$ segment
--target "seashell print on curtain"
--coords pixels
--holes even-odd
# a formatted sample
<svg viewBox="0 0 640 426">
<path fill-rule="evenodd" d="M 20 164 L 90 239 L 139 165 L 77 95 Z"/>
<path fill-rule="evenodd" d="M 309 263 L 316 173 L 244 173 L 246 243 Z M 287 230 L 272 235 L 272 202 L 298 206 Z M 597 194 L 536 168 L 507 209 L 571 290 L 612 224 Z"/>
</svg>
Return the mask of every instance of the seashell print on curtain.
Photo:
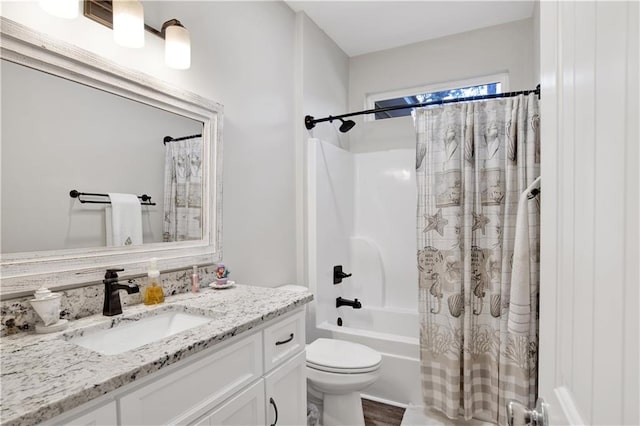
<svg viewBox="0 0 640 426">
<path fill-rule="evenodd" d="M 163 223 L 163 242 L 169 242 L 191 240 L 198 240 L 202 238 L 202 143 L 201 136 L 196 138 L 174 141 L 166 144 L 165 167 L 164 212 Z"/>
<path fill-rule="evenodd" d="M 512 398 L 530 407 L 535 405 L 537 389 L 537 356 L 538 340 L 537 307 L 539 276 L 539 214 L 537 202 L 532 199 L 528 207 L 529 276 L 512 281 L 512 273 L 516 218 L 520 196 L 539 174 L 538 98 L 533 95 L 447 105 L 416 110 L 418 207 L 417 212 L 421 368 L 423 396 L 426 406 L 440 411 L 450 418 L 478 419 L 506 425 L 505 403 Z M 509 314 L 516 308 L 526 310 L 530 322 L 516 332 L 508 327 Z M 511 285 L 523 286 L 531 299 L 526 307 L 512 305 Z"/>
</svg>

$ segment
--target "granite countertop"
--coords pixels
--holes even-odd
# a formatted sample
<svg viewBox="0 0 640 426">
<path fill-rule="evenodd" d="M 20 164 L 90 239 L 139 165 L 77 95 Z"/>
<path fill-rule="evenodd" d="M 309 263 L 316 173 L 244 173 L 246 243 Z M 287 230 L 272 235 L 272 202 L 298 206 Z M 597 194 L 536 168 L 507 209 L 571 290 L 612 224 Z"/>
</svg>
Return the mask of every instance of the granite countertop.
<svg viewBox="0 0 640 426">
<path fill-rule="evenodd" d="M 188 293 L 167 297 L 164 304 L 153 306 L 137 305 L 124 308 L 122 316 L 106 317 L 100 314 L 74 321 L 65 331 L 43 335 L 23 333 L 0 338 L 1 394 L 1 424 L 30 425 L 49 419 L 194 354 L 306 304 L 314 298 L 310 292 L 295 292 L 279 289 L 238 285 L 228 289 L 218 290 L 204 288 L 197 294 Z M 123 320 L 134 320 L 152 309 L 161 312 L 168 310 L 189 312 L 212 317 L 211 322 L 117 355 L 103 355 L 65 340 L 71 336 L 82 334 L 84 329 L 109 328 Z"/>
</svg>

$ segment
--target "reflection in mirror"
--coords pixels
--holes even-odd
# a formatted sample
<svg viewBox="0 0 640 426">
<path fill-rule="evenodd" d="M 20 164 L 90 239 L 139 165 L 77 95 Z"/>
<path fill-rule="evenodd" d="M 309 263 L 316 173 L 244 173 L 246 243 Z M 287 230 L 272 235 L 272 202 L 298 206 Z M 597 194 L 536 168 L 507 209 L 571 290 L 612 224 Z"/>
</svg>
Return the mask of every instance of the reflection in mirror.
<svg viewBox="0 0 640 426">
<path fill-rule="evenodd" d="M 108 197 L 92 197 L 70 198 L 70 190 L 91 193 L 122 193 L 151 196 L 153 205 L 142 205 L 141 210 L 141 237 L 144 244 L 170 241 L 199 240 L 203 238 L 202 218 L 202 137 L 180 138 L 203 133 L 203 123 L 192 119 L 7 61 L 2 59 L 2 95 L 1 232 L 2 253 L 11 253 L 97 247 L 117 244 L 113 241 L 113 217 Z M 80 199 L 108 202 L 104 203 L 81 203 Z M 172 136 L 175 140 L 164 144 L 165 136 Z"/>
</svg>

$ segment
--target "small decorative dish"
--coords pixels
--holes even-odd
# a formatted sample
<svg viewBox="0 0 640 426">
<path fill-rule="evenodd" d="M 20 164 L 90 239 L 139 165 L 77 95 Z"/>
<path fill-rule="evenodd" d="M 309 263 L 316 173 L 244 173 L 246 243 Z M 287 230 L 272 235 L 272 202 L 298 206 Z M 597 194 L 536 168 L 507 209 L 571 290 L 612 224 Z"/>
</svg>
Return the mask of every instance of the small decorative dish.
<svg viewBox="0 0 640 426">
<path fill-rule="evenodd" d="M 210 283 L 209 286 L 210 288 L 217 289 L 226 289 L 231 287 L 235 285 L 235 281 L 226 281 L 226 283 L 222 284 L 217 284 L 215 280 L 214 282 Z"/>
</svg>

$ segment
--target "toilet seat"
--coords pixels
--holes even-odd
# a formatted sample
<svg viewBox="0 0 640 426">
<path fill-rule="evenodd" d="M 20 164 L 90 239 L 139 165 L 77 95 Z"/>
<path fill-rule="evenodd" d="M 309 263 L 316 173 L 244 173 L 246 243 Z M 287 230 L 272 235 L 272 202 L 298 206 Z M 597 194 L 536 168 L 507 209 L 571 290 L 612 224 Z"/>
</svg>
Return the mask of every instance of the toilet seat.
<svg viewBox="0 0 640 426">
<path fill-rule="evenodd" d="M 355 374 L 371 372 L 379 369 L 382 361 L 381 355 L 376 351 L 366 346 L 351 342 L 332 339 L 319 338 L 307 346 L 307 366 L 316 370 L 335 373 L 346 374 Z"/>
<path fill-rule="evenodd" d="M 307 367 L 316 370 L 326 372 L 342 374 L 358 374 L 371 372 L 376 370 L 380 368 L 380 363 L 374 366 L 370 367 L 357 369 L 357 368 L 352 369 L 348 369 L 334 368 L 322 365 L 318 365 L 311 363 L 307 362 Z"/>
</svg>

